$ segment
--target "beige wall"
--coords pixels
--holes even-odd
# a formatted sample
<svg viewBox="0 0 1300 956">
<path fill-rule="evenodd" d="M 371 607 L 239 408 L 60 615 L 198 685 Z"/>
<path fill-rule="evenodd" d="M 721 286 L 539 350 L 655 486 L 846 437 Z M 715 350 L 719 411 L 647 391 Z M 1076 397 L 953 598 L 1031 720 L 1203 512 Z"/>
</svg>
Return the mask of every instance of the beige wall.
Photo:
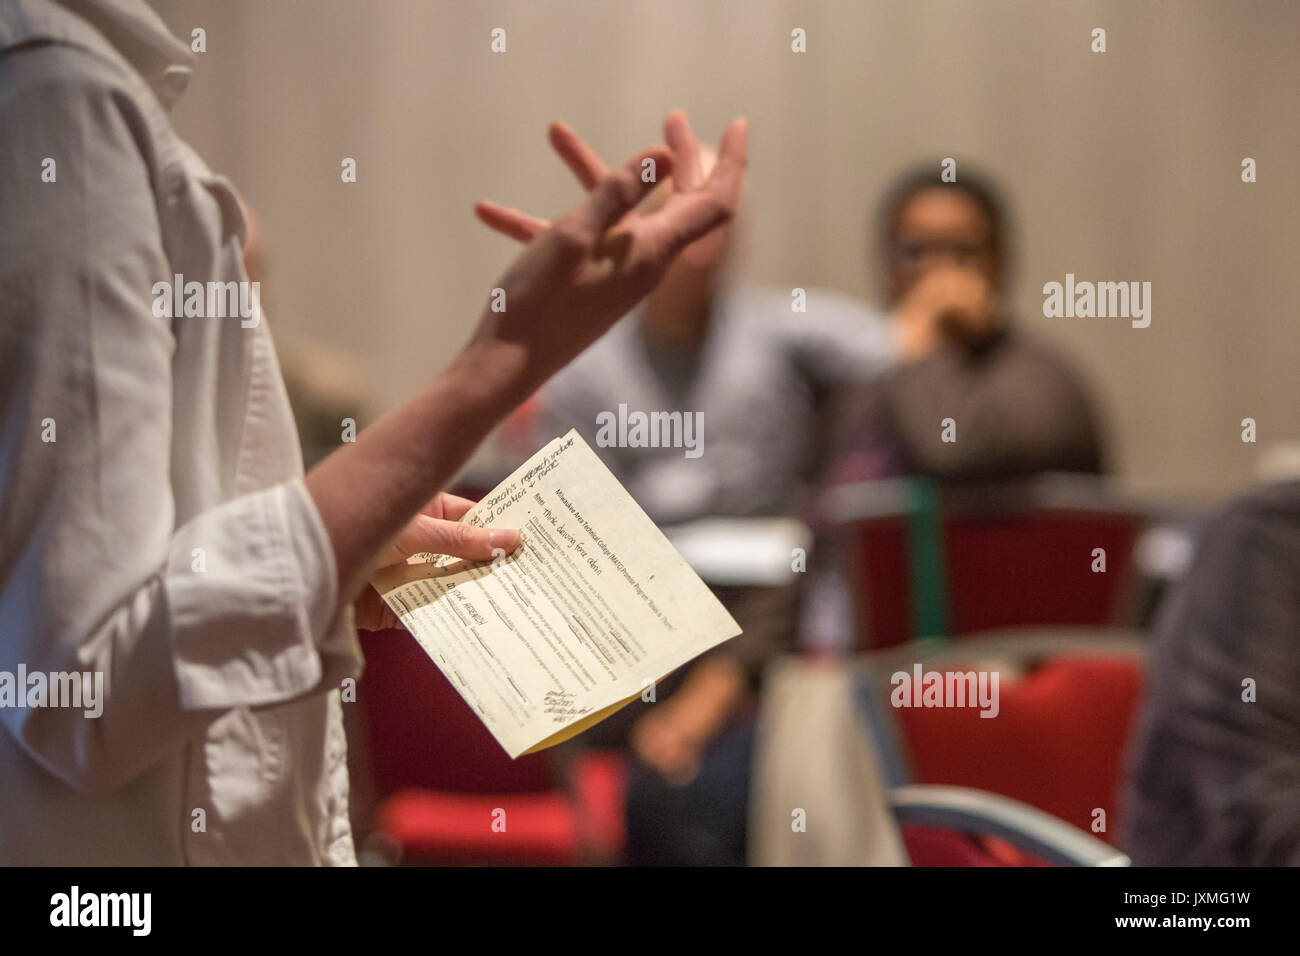
<svg viewBox="0 0 1300 956">
<path fill-rule="evenodd" d="M 825 285 L 870 297 L 865 218 L 888 179 L 908 161 L 953 156 L 1001 176 L 1019 212 L 1021 253 L 1015 297 L 1024 324 L 1068 348 L 1095 382 L 1112 428 L 1118 471 L 1134 488 L 1211 498 L 1244 485 L 1268 442 L 1300 438 L 1299 184 L 1300 130 L 1300 4 L 1281 2 L 770 2 L 766 0 L 391 0 L 364 2 L 157 0 L 178 34 L 202 25 L 209 43 L 176 123 L 216 169 L 231 176 L 264 220 L 271 251 L 273 320 L 286 340 L 307 335 L 357 356 L 384 406 L 398 401 L 445 363 L 465 336 L 513 247 L 475 223 L 471 203 L 486 196 L 548 216 L 576 201 L 579 190 L 545 144 L 546 122 L 564 118 L 610 160 L 657 139 L 663 114 L 685 106 L 700 132 L 713 138 L 733 113 L 751 117 L 750 239 L 744 274 L 782 287 Z M 1041 286 L 1068 273 L 1083 279 L 1152 281 L 1153 323 L 1143 331 L 1121 320 L 1043 318 Z M 1259 421 L 1260 445 L 1242 445 L 1238 422 L 1248 415 Z M 359 160 L 359 183 L 342 185 L 338 165 L 345 155 Z M 1245 155 L 1258 160 L 1260 182 L 1242 185 L 1238 165 Z M 791 54 L 788 35 L 795 25 L 807 29 L 809 52 Z M 489 53 L 489 30 L 507 28 L 509 53 Z M 1093 26 L 1108 29 L 1108 53 L 1088 51 Z"/>
</svg>

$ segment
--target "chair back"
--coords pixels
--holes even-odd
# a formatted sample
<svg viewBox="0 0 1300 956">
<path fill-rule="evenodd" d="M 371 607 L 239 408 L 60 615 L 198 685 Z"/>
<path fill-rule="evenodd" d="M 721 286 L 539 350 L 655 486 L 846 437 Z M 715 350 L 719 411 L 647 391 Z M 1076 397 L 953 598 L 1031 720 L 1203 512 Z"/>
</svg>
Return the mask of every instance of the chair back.
<svg viewBox="0 0 1300 956">
<path fill-rule="evenodd" d="M 1135 595 L 1133 547 L 1147 519 L 1142 510 L 1114 499 L 1103 479 L 1077 476 L 1049 476 L 1012 483 L 941 488 L 923 479 L 906 479 L 840 489 L 830 508 L 854 601 L 854 643 L 859 651 L 894 646 L 919 637 L 957 637 L 1014 626 L 1118 626 L 1130 623 L 1130 606 Z"/>
</svg>

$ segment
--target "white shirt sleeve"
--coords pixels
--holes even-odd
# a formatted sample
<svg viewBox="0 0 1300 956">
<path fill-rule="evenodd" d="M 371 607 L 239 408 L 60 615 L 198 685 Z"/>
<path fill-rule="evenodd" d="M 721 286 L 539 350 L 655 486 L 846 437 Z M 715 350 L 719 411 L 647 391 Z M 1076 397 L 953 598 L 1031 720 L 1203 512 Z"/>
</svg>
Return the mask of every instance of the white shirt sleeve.
<svg viewBox="0 0 1300 956">
<path fill-rule="evenodd" d="M 172 492 L 173 440 L 172 409 L 187 383 L 173 380 L 171 319 L 154 316 L 152 283 L 168 277 L 147 146 L 130 103 L 101 78 L 59 71 L 57 57 L 46 57 L 51 69 L 39 96 L 11 97 L 0 103 L 0 217 L 26 228 L 0 230 L 0 671 L 103 673 L 104 701 L 98 718 L 74 708 L 0 706 L 4 726 L 39 763 L 75 787 L 99 792 L 119 788 L 233 707 L 270 705 L 330 688 L 360 668 L 350 612 L 337 612 L 336 564 L 323 524 L 299 478 L 233 499 L 176 527 Z M 57 180 L 41 180 L 46 157 L 57 161 Z M 186 399 L 241 402 L 237 393 Z"/>
</svg>

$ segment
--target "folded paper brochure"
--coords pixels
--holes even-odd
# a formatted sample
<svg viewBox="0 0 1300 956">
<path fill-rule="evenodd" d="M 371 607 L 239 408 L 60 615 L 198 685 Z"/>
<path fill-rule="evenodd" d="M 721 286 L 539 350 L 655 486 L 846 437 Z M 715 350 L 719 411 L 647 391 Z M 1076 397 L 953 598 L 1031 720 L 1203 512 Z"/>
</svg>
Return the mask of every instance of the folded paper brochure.
<svg viewBox="0 0 1300 956">
<path fill-rule="evenodd" d="M 395 613 L 512 758 L 557 744 L 604 719 L 686 662 L 741 633 L 735 620 L 575 431 L 550 442 L 468 512 L 462 520 L 478 526 L 520 529 L 521 547 L 490 562 L 468 562 L 446 556 L 422 555 L 378 572 L 372 582 Z"/>
</svg>

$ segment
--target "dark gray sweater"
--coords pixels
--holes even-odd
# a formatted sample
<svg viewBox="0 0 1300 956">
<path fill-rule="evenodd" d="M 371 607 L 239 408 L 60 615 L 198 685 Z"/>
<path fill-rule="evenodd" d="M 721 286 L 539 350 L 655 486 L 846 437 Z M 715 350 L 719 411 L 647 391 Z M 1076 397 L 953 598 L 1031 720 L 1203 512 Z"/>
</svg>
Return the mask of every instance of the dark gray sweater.
<svg viewBox="0 0 1300 956">
<path fill-rule="evenodd" d="M 1122 816 L 1127 821 L 1125 847 L 1136 865 L 1300 865 L 1300 480 L 1256 490 L 1227 507 L 1204 527 L 1192 568 L 1162 606 L 1155 631 L 1146 704 L 1140 723 Z M 1245 679 L 1254 680 L 1255 702 L 1243 701 Z"/>
<path fill-rule="evenodd" d="M 843 415 L 838 440 L 841 450 L 828 476 L 832 485 L 899 475 L 921 475 L 947 481 L 1011 479 L 1048 471 L 1099 473 L 1103 470 L 1102 444 L 1096 414 L 1083 381 L 1071 364 L 1049 347 L 1015 331 L 1005 331 L 975 353 L 949 346 L 923 359 L 898 366 L 857 394 Z M 956 441 L 944 441 L 944 419 L 953 419 Z"/>
</svg>

